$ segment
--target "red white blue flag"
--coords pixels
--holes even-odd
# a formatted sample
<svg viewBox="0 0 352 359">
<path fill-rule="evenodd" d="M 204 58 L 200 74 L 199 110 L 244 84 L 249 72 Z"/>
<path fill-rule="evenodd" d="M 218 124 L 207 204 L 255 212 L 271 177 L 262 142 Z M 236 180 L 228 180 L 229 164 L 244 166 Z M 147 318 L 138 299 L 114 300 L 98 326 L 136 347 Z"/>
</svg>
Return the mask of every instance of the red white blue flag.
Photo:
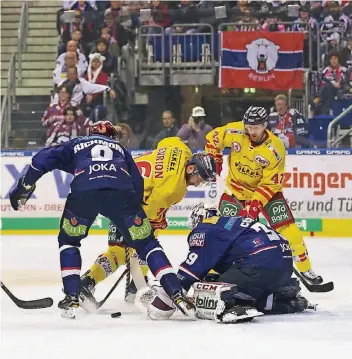
<svg viewBox="0 0 352 359">
<path fill-rule="evenodd" d="M 219 82 L 219 87 L 226 88 L 252 88 L 278 90 L 301 89 L 303 85 L 303 48 L 304 34 L 301 32 L 266 32 L 258 31 L 242 32 L 226 31 L 221 33 L 221 58 Z"/>
</svg>

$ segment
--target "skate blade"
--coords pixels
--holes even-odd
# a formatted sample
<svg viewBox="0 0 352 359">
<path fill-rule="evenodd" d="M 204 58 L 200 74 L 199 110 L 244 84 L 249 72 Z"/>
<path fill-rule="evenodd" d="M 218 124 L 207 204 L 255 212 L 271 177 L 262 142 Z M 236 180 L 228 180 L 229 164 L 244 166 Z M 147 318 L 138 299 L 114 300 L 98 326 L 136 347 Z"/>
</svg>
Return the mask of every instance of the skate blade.
<svg viewBox="0 0 352 359">
<path fill-rule="evenodd" d="M 97 302 L 94 297 L 88 297 L 81 293 L 79 296 L 80 303 L 80 307 L 81 307 L 86 311 L 90 313 L 95 313 L 98 311 L 99 307 L 98 303 Z"/>
<path fill-rule="evenodd" d="M 125 299 L 124 297 L 125 302 L 132 304 L 135 302 L 136 294 L 131 293 L 127 293 L 127 295 L 125 295 Z"/>
<path fill-rule="evenodd" d="M 228 313 L 224 314 L 220 323 L 234 323 L 247 321 L 251 321 L 253 318 L 264 315 L 264 313 L 260 312 L 255 309 L 247 309 L 245 315 L 238 316 L 232 313 Z"/>
<path fill-rule="evenodd" d="M 61 314 L 62 318 L 67 319 L 75 319 L 76 317 L 76 312 L 75 308 L 70 308 L 68 309 L 61 309 Z"/>
</svg>

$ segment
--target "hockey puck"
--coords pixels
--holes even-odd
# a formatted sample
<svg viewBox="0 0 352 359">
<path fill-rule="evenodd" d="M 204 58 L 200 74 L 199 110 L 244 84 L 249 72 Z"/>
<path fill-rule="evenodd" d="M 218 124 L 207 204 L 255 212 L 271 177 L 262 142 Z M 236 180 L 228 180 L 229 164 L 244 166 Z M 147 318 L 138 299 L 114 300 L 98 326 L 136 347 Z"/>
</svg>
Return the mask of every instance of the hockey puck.
<svg viewBox="0 0 352 359">
<path fill-rule="evenodd" d="M 121 312 L 116 312 L 111 314 L 111 318 L 116 318 L 121 317 Z"/>
</svg>

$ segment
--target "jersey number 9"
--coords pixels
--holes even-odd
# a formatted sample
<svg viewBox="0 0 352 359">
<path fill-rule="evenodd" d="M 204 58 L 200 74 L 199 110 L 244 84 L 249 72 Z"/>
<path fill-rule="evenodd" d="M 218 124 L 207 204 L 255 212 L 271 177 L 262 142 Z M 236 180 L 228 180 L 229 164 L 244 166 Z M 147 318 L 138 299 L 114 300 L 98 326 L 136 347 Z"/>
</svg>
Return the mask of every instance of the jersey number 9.
<svg viewBox="0 0 352 359">
<path fill-rule="evenodd" d="M 194 264 L 194 263 L 197 259 L 198 258 L 198 254 L 194 253 L 195 252 L 190 252 L 188 255 L 188 256 L 186 260 L 186 264 L 190 265 Z"/>
</svg>

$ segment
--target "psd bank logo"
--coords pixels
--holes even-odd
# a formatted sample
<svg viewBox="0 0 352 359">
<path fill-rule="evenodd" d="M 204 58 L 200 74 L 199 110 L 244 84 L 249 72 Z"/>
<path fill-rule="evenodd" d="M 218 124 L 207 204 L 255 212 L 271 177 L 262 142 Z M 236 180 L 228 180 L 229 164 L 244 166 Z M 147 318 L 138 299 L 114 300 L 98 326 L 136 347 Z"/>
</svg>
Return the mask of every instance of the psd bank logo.
<svg viewBox="0 0 352 359">
<path fill-rule="evenodd" d="M 275 69 L 278 59 L 278 52 L 280 47 L 273 42 L 264 38 L 259 38 L 246 45 L 247 51 L 247 60 L 250 68 L 258 74 L 261 75 L 267 74 L 271 71 Z"/>
</svg>

